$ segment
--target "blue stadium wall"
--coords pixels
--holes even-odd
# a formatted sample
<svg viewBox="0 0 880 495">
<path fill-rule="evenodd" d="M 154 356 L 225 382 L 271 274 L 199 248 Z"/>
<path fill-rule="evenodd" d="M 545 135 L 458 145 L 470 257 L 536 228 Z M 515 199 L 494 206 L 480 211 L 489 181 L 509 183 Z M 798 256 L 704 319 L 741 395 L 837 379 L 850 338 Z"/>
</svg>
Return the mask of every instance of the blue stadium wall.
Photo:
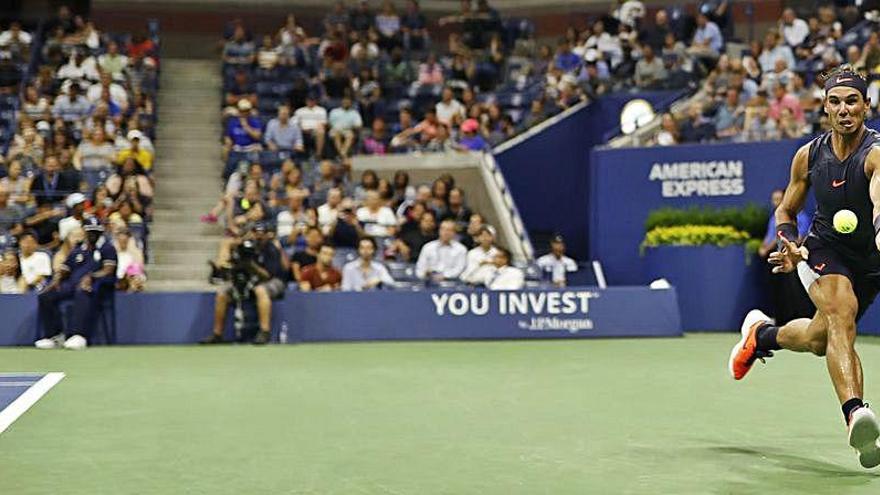
<svg viewBox="0 0 880 495">
<path fill-rule="evenodd" d="M 675 290 L 652 290 L 646 287 L 619 287 L 604 289 L 592 287 L 572 287 L 567 289 L 490 292 L 486 291 L 396 291 L 313 293 L 290 291 L 273 305 L 273 338 L 278 341 L 284 328 L 286 342 L 467 339 L 534 339 L 616 337 L 660 337 L 681 336 L 682 330 Z M 211 333 L 214 297 L 211 293 L 142 293 L 138 294 L 118 294 L 116 298 L 116 344 L 193 344 Z M 4 317 L 0 330 L 0 346 L 31 345 L 37 337 L 37 296 L 30 295 L 0 295 L 0 312 Z M 95 342 L 103 339 L 103 327 L 96 327 Z M 227 326 L 227 338 L 233 338 L 231 318 Z"/>
</svg>

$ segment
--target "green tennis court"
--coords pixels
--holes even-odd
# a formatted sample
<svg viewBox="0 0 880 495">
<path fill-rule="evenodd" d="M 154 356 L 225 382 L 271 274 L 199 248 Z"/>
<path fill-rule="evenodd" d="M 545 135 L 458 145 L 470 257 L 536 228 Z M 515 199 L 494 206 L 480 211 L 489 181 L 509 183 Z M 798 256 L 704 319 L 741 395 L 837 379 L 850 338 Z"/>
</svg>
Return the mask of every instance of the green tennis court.
<svg viewBox="0 0 880 495">
<path fill-rule="evenodd" d="M 0 348 L 0 372 L 63 371 L 68 376 L 0 436 L 0 494 L 558 494 L 621 494 L 880 493 L 880 471 L 864 471 L 846 444 L 844 424 L 821 359 L 783 352 L 739 384 L 727 377 L 725 366 L 734 334 L 689 335 L 683 339 L 502 342 L 383 343 L 273 346 L 93 348 L 81 353 Z M 861 337 L 859 343 L 867 384 L 866 398 L 880 400 L 880 339 Z"/>
</svg>

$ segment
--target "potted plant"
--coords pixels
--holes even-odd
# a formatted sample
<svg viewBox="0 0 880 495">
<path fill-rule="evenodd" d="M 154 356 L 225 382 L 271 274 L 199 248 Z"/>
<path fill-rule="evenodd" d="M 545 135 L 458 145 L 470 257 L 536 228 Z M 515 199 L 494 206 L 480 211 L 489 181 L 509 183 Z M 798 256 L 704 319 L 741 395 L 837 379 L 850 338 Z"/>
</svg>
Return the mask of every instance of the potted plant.
<svg viewBox="0 0 880 495">
<path fill-rule="evenodd" d="M 762 284 L 762 267 L 755 254 L 761 242 L 760 238 L 766 226 L 768 211 L 754 207 L 739 209 L 713 210 L 709 209 L 661 210 L 652 215 L 647 223 L 650 227 L 641 247 L 645 262 L 648 280 L 663 278 L 676 287 L 681 311 L 683 328 L 688 331 L 720 331 L 738 328 L 744 313 L 766 301 Z"/>
</svg>

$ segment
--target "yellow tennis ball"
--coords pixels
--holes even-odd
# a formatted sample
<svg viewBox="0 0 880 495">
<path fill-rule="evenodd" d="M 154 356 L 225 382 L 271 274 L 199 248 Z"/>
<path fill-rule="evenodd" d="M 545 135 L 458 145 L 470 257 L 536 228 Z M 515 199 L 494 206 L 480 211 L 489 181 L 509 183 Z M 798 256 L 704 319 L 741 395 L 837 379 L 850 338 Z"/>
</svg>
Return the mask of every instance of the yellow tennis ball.
<svg viewBox="0 0 880 495">
<path fill-rule="evenodd" d="M 848 234 L 853 232 L 857 229 L 858 221 L 856 214 L 850 210 L 844 209 L 837 211 L 833 217 L 833 225 L 836 231 L 843 234 Z"/>
</svg>

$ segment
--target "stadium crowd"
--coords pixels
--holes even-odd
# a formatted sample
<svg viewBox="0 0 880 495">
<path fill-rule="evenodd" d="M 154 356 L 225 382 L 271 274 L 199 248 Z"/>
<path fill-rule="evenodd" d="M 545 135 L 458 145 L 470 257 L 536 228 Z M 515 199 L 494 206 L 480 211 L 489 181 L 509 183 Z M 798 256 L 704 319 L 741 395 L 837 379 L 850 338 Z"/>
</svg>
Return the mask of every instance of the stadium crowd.
<svg viewBox="0 0 880 495">
<path fill-rule="evenodd" d="M 869 20 L 859 21 L 863 14 L 851 6 L 836 10 L 832 4 L 821 4 L 804 19 L 792 8 L 786 8 L 776 26 L 769 29 L 764 36 L 738 48 L 725 50 L 725 38 L 709 14 L 698 16 L 697 28 L 689 47 L 682 46 L 681 53 L 692 53 L 706 32 L 711 32 L 717 48 L 706 58 L 708 73 L 701 83 L 701 96 L 693 99 L 681 115 L 663 114 L 660 128 L 651 142 L 660 145 L 719 141 L 724 142 L 746 142 L 796 138 L 814 134 L 828 129 L 827 117 L 822 110 L 823 90 L 819 75 L 844 62 L 875 80 L 880 76 L 880 39 L 875 18 L 868 16 Z M 663 31 L 666 24 L 666 11 L 660 10 L 648 32 Z M 879 82 L 872 82 L 869 92 L 875 112 L 877 108 Z M 864 1 L 862 10 L 874 8 Z"/>
<path fill-rule="evenodd" d="M 527 21 L 504 22 L 486 0 L 462 2 L 462 12 L 439 20 L 440 25 L 455 26 L 445 43 L 437 43 L 417 1 L 408 1 L 403 13 L 389 0 L 374 13 L 365 1 L 348 10 L 341 1 L 328 11 L 319 36 L 309 36 L 292 14 L 277 31 L 265 35 L 252 34 L 240 21 L 231 22 L 223 44 L 224 93 L 221 118 L 224 119 L 223 151 L 228 181 L 215 208 L 203 217 L 203 222 L 223 222 L 228 236 L 212 263 L 215 282 L 228 277 L 233 253 L 254 228 L 276 230 L 277 249 L 284 252 L 278 278 L 288 279 L 302 290 L 364 290 L 380 286 L 409 287 L 423 284 L 470 284 L 493 288 L 522 288 L 528 279 L 541 279 L 540 268 L 511 266 L 510 254 L 495 244 L 495 230 L 467 206 L 465 192 L 446 173 L 431 184 L 411 184 L 407 171 L 398 171 L 390 181 L 365 170 L 359 180 L 352 178 L 351 156 L 415 151 L 483 151 L 562 110 L 589 98 L 588 87 L 582 83 L 590 77 L 584 67 L 597 64 L 581 61 L 571 65 L 571 50 L 560 47 L 558 53 L 540 51 Z M 553 279 L 564 285 L 565 269 Z M 581 71 L 587 79 L 573 78 Z"/>
<path fill-rule="evenodd" d="M 145 282 L 146 237 L 153 193 L 155 102 L 158 80 L 158 37 L 151 29 L 135 35 L 104 33 L 92 22 L 62 5 L 54 18 L 29 26 L 13 20 L 0 33 L 0 254 L 0 294 L 44 290 L 59 271 L 69 271 L 68 258 L 87 237 L 82 226 L 94 217 L 106 234 L 98 244 L 112 244 L 119 258 L 111 284 L 125 290 L 141 290 Z"/>
</svg>

